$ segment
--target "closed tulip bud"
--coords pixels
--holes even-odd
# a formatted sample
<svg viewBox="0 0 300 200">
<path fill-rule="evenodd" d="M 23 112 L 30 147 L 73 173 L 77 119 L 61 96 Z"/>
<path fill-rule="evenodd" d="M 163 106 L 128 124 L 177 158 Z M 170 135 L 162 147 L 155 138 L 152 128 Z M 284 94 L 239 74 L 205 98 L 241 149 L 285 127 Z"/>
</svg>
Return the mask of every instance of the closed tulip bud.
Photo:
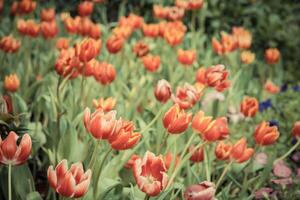
<svg viewBox="0 0 300 200">
<path fill-rule="evenodd" d="M 276 93 L 280 92 L 280 87 L 279 87 L 272 82 L 272 81 L 269 80 L 265 83 L 264 88 L 265 90 L 271 94 L 278 94 Z"/>
<path fill-rule="evenodd" d="M 263 121 L 263 122 L 258 125 L 255 130 L 254 134 L 254 138 L 256 143 L 262 145 L 270 145 L 274 143 L 275 143 L 279 136 L 279 134 L 277 126 L 270 126 L 268 122 Z"/>
<path fill-rule="evenodd" d="M 204 151 L 202 147 L 200 147 L 197 149 L 196 150 L 194 146 L 192 146 L 189 148 L 189 152 L 192 152 L 192 154 L 190 158 L 189 157 L 190 161 L 191 161 L 195 163 L 202 162 L 204 159 Z"/>
<path fill-rule="evenodd" d="M 20 82 L 18 76 L 15 74 L 10 74 L 12 75 L 5 76 L 4 82 L 4 86 L 5 90 L 9 91 L 10 92 L 15 92 L 19 89 L 20 85 Z"/>
<path fill-rule="evenodd" d="M 20 145 L 17 145 L 17 141 L 19 137 L 14 131 L 11 131 L 8 135 L 3 141 L 1 137 L 0 138 L 0 163 L 8 165 L 8 164 L 15 165 L 20 165 L 24 163 L 28 158 L 31 152 L 32 146 L 31 138 L 28 134 L 24 134 L 19 144 Z"/>
<path fill-rule="evenodd" d="M 136 43 L 133 48 L 133 52 L 135 53 L 137 57 L 141 57 L 145 56 L 149 53 L 149 49 L 148 45 L 144 42 L 142 41 L 140 41 Z"/>
<path fill-rule="evenodd" d="M 266 49 L 265 52 L 265 59 L 268 64 L 274 64 L 278 63 L 278 62 L 280 58 L 280 53 L 278 49 L 276 48 L 268 48 L 270 49 Z"/>
<path fill-rule="evenodd" d="M 97 56 L 98 53 L 99 55 L 99 47 L 97 45 L 97 41 L 93 39 L 89 38 L 82 41 L 79 45 L 77 44 L 75 48 L 75 53 L 78 57 L 81 62 L 87 62 L 91 60 Z"/>
<path fill-rule="evenodd" d="M 232 147 L 232 145 L 231 144 L 227 144 L 222 141 L 218 143 L 215 149 L 215 155 L 217 159 L 221 160 L 225 160 L 229 159 L 231 153 Z"/>
<path fill-rule="evenodd" d="M 233 37 L 235 37 L 237 44 L 238 47 L 242 49 L 247 49 L 251 47 L 252 40 L 252 36 L 250 32 L 242 27 L 233 27 L 232 30 Z"/>
<path fill-rule="evenodd" d="M 167 7 L 163 7 L 159 5 L 153 5 L 153 15 L 157 18 L 159 19 L 163 19 L 167 18 L 169 12 L 169 8 Z"/>
<path fill-rule="evenodd" d="M 293 126 L 292 131 L 292 135 L 295 137 L 299 137 L 300 135 L 300 121 L 296 121 Z"/>
<path fill-rule="evenodd" d="M 192 65 L 193 63 L 196 59 L 196 51 L 194 50 L 187 50 L 179 49 L 177 52 L 177 59 L 181 64 L 186 65 Z"/>
<path fill-rule="evenodd" d="M 250 51 L 243 51 L 240 56 L 241 62 L 245 64 L 251 64 L 255 59 L 255 54 Z"/>
<path fill-rule="evenodd" d="M 99 39 L 101 35 L 101 31 L 99 25 L 95 24 L 92 24 L 90 28 L 89 36 L 94 39 Z"/>
<path fill-rule="evenodd" d="M 72 198 L 79 198 L 83 196 L 87 193 L 91 180 L 92 171 L 89 168 L 85 173 L 84 171 L 82 163 L 80 162 L 75 163 L 71 165 L 70 169 L 68 169 L 68 167 L 67 160 L 63 159 L 56 167 L 54 171 L 52 164 L 48 169 L 47 174 L 47 175 L 50 186 L 59 194 L 65 197 Z"/>
<path fill-rule="evenodd" d="M 135 128 L 134 124 L 130 121 L 128 121 L 122 120 L 122 125 L 120 128 L 116 128 L 114 134 L 109 138 L 109 142 L 112 148 L 116 150 L 124 150 L 129 149 L 136 145 L 139 140 L 140 140 L 141 136 L 141 134 L 136 132 L 134 132 Z"/>
<path fill-rule="evenodd" d="M 185 111 L 180 109 L 179 105 L 178 104 L 174 104 L 165 114 L 163 118 L 163 124 L 164 126 L 170 134 L 178 134 L 184 132 L 188 127 L 192 117 L 192 114 L 185 113 Z"/>
<path fill-rule="evenodd" d="M 167 170 L 163 159 L 161 155 L 160 156 L 156 156 L 152 153 L 148 151 L 147 151 L 144 156 L 143 158 L 139 158 L 135 160 L 133 167 L 133 172 L 138 188 L 143 192 L 150 196 L 156 196 L 163 191 L 166 187 L 168 183 L 168 179 Z"/>
<path fill-rule="evenodd" d="M 94 6 L 93 2 L 89 1 L 85 1 L 81 2 L 78 6 L 78 11 L 79 15 L 83 17 L 91 15 L 93 11 Z"/>
<path fill-rule="evenodd" d="M 35 10 L 36 6 L 36 2 L 31 0 L 22 0 L 18 2 L 17 7 L 18 14 L 28 14 Z"/>
<path fill-rule="evenodd" d="M 194 131 L 201 135 L 205 134 L 208 130 L 212 128 L 212 127 L 215 122 L 215 121 L 212 120 L 212 117 L 206 117 L 203 111 L 200 111 L 196 113 L 196 114 L 193 118 L 192 123 L 192 127 Z"/>
<path fill-rule="evenodd" d="M 184 200 L 214 200 L 215 198 L 216 189 L 214 183 L 206 181 L 204 181 L 199 184 L 195 185 L 192 185 L 187 188 L 184 193 Z"/>
<path fill-rule="evenodd" d="M 60 50 L 63 49 L 68 49 L 69 45 L 69 41 L 70 42 L 68 38 L 58 38 L 56 42 L 56 48 Z"/>
<path fill-rule="evenodd" d="M 173 102 L 179 105 L 181 109 L 187 109 L 191 108 L 199 101 L 202 94 L 202 90 L 198 90 L 198 88 L 194 87 L 194 86 L 187 83 L 185 83 L 183 87 L 178 87 L 176 91 L 176 95 L 172 95 L 172 98 Z"/>
<path fill-rule="evenodd" d="M 55 9 L 53 8 L 45 8 L 41 10 L 40 17 L 42 21 L 45 21 L 50 22 L 54 20 L 55 20 Z"/>
<path fill-rule="evenodd" d="M 160 66 L 160 58 L 159 56 L 155 56 L 150 54 L 145 56 L 142 59 L 145 69 L 151 72 L 153 72 L 157 71 Z"/>
<path fill-rule="evenodd" d="M 152 37 L 154 38 L 159 36 L 159 24 L 144 24 L 142 28 L 143 28 L 143 32 L 146 37 Z"/>
<path fill-rule="evenodd" d="M 245 117 L 254 117 L 256 114 L 259 108 L 259 104 L 256 98 L 252 97 L 244 97 L 243 101 L 242 102 L 240 107 L 240 111 L 242 112 Z"/>
<path fill-rule="evenodd" d="M 111 37 L 107 39 L 106 43 L 106 47 L 109 52 L 109 53 L 114 54 L 118 53 L 123 47 L 124 46 L 124 42 L 125 42 L 123 38 L 122 37 L 112 36 Z"/>
<path fill-rule="evenodd" d="M 101 62 L 95 67 L 94 72 L 94 78 L 99 82 L 104 85 L 105 85 L 109 84 L 115 80 L 116 75 L 116 71 L 113 65 L 105 62 Z"/>
<path fill-rule="evenodd" d="M 245 138 L 242 138 L 234 144 L 231 151 L 231 158 L 237 162 L 240 163 L 242 163 L 250 159 L 250 158 L 253 154 L 254 153 L 254 149 L 252 148 L 247 148 L 247 143 Z"/>
<path fill-rule="evenodd" d="M 21 42 L 11 36 L 7 36 L 3 37 L 0 41 L 0 49 L 7 53 L 13 53 L 17 52 L 17 51 L 19 48 L 21 44 Z"/>
<path fill-rule="evenodd" d="M 171 86 L 166 80 L 162 79 L 163 80 L 159 80 L 154 90 L 154 94 L 157 100 L 162 103 L 166 103 L 170 98 L 172 93 Z"/>
<path fill-rule="evenodd" d="M 116 104 L 116 99 L 112 97 L 110 97 L 105 99 L 103 98 L 99 98 L 98 100 L 94 99 L 93 102 L 93 106 L 97 109 L 101 109 L 106 112 L 108 112 L 114 109 L 114 108 Z"/>
<path fill-rule="evenodd" d="M 40 30 L 44 38 L 49 39 L 54 38 L 58 33 L 58 27 L 55 21 L 47 22 L 46 21 L 41 23 Z"/>
</svg>

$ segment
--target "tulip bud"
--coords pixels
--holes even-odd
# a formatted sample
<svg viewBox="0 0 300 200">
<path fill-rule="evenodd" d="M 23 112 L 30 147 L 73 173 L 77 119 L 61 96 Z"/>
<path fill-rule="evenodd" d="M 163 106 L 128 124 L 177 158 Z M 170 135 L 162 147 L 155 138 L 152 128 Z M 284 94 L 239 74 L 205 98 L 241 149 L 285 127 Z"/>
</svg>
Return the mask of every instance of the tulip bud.
<svg viewBox="0 0 300 200">
<path fill-rule="evenodd" d="M 109 52 L 109 53 L 114 54 L 118 53 L 123 47 L 124 43 L 124 39 L 122 37 L 112 36 L 111 37 L 107 39 L 106 43 L 106 47 Z"/>
<path fill-rule="evenodd" d="M 177 58 L 178 62 L 179 62 L 184 65 L 186 66 L 188 65 L 192 65 L 193 63 L 196 59 L 196 51 L 194 50 L 186 50 L 186 51 L 182 49 L 179 49 L 177 52 Z"/>
<path fill-rule="evenodd" d="M 78 12 L 81 17 L 82 15 L 82 17 L 91 15 L 92 11 L 93 13 L 93 8 L 94 6 L 93 2 L 89 1 L 85 1 L 81 2 L 78 6 Z"/>
<path fill-rule="evenodd" d="M 270 126 L 268 122 L 263 121 L 263 122 L 256 127 L 254 134 L 254 138 L 256 143 L 262 145 L 270 145 L 274 143 L 275 143 L 279 136 L 279 134 L 277 126 Z"/>
<path fill-rule="evenodd" d="M 44 21 L 50 22 L 54 20 L 55 20 L 55 9 L 53 8 L 44 8 L 46 9 L 42 9 L 40 15 L 41 20 Z"/>
<path fill-rule="evenodd" d="M 5 76 L 4 84 L 4 88 L 8 91 L 11 92 L 15 92 L 19 89 L 20 85 L 20 82 L 18 76 L 15 74 L 10 74 L 12 75 Z"/>
<path fill-rule="evenodd" d="M 271 94 L 278 94 L 276 93 L 280 92 L 280 88 L 271 81 L 269 80 L 265 83 L 264 88 L 265 90 Z"/>
<path fill-rule="evenodd" d="M 243 101 L 242 102 L 240 107 L 240 111 L 242 112 L 245 117 L 254 117 L 256 114 L 259 108 L 259 104 L 256 98 L 252 97 L 244 97 Z"/>
<path fill-rule="evenodd" d="M 264 57 L 265 55 L 265 59 L 268 64 L 274 64 L 278 63 L 278 62 L 280 58 L 280 53 L 278 49 L 276 48 L 268 48 L 270 49 L 266 49 L 265 53 Z"/>
<path fill-rule="evenodd" d="M 293 126 L 292 131 L 292 135 L 295 137 L 300 137 L 300 121 L 296 121 Z"/>
<path fill-rule="evenodd" d="M 157 71 L 160 66 L 160 58 L 159 56 L 155 56 L 148 54 L 150 55 L 147 55 L 142 58 L 144 66 L 148 71 L 153 72 Z"/>
<path fill-rule="evenodd" d="M 136 43 L 133 48 L 133 52 L 135 53 L 137 57 L 143 57 L 147 55 L 149 51 L 149 48 L 147 44 L 142 41 L 140 41 Z"/>
<path fill-rule="evenodd" d="M 189 148 L 189 152 L 193 152 L 190 158 L 189 158 L 192 162 L 196 163 L 200 162 L 204 160 L 204 151 L 202 147 L 200 147 L 197 149 L 196 150 L 194 146 L 192 146 Z"/>
<path fill-rule="evenodd" d="M 221 160 L 225 160 L 229 159 L 231 153 L 232 147 L 232 145 L 231 144 L 227 144 L 222 141 L 218 143 L 215 150 L 215 154 L 217 158 L 217 159 Z"/>
<path fill-rule="evenodd" d="M 166 80 L 162 79 L 163 80 L 159 80 L 155 88 L 154 93 L 155 96 L 158 101 L 162 103 L 166 103 L 170 98 L 172 93 L 171 89 L 171 85 Z"/>
<path fill-rule="evenodd" d="M 250 159 L 250 158 L 253 154 L 254 153 L 254 149 L 252 148 L 247 148 L 247 143 L 245 138 L 242 138 L 234 144 L 231 151 L 231 158 L 235 160 L 236 162 L 241 163 L 242 163 Z"/>
</svg>

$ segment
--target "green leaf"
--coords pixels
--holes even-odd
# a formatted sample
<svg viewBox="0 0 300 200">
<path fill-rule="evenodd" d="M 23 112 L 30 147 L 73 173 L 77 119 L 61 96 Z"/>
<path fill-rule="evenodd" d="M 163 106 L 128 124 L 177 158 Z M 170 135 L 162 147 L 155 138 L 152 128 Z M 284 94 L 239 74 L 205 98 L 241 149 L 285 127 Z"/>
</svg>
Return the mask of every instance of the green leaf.
<svg viewBox="0 0 300 200">
<path fill-rule="evenodd" d="M 38 192 L 32 192 L 28 194 L 27 193 L 26 200 L 42 200 L 42 198 Z"/>
</svg>

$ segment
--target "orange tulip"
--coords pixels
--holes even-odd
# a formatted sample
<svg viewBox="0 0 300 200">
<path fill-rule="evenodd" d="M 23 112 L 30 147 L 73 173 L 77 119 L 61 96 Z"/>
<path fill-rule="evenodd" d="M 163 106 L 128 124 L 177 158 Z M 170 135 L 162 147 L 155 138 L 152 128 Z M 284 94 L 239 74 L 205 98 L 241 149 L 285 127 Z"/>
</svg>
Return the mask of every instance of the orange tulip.
<svg viewBox="0 0 300 200">
<path fill-rule="evenodd" d="M 200 147 L 197 149 L 196 150 L 194 146 L 192 146 L 189 148 L 189 152 L 194 152 L 189 159 L 193 162 L 195 163 L 202 162 L 204 159 L 204 151 L 202 147 Z"/>
<path fill-rule="evenodd" d="M 99 64 L 99 62 L 95 59 L 90 60 L 89 62 L 85 63 L 85 64 L 82 68 L 81 64 L 80 67 L 78 69 L 79 72 L 83 75 L 87 77 L 92 76 L 95 74 L 95 71 Z"/>
<path fill-rule="evenodd" d="M 79 15 L 83 17 L 88 16 L 92 14 L 94 5 L 93 2 L 89 1 L 85 1 L 81 2 L 78 6 L 78 11 Z"/>
<path fill-rule="evenodd" d="M 130 13 L 128 17 L 123 16 L 119 19 L 118 26 L 121 27 L 128 27 L 135 30 L 135 29 L 139 29 L 143 27 L 144 21 L 142 17 L 134 14 L 132 13 Z"/>
<path fill-rule="evenodd" d="M 251 64 L 255 59 L 255 54 L 250 51 L 243 51 L 240 56 L 241 62 L 245 64 Z"/>
<path fill-rule="evenodd" d="M 116 71 L 113 65 L 106 62 L 102 62 L 97 65 L 96 66 L 94 70 L 94 74 L 93 74 L 95 79 L 102 84 L 105 85 L 109 84 L 115 80 L 116 75 Z"/>
<path fill-rule="evenodd" d="M 170 152 L 167 152 L 163 158 L 165 163 L 165 166 L 167 170 L 171 167 L 171 163 L 172 165 L 174 161 L 174 168 L 172 169 L 175 169 L 178 165 L 180 162 L 180 158 L 177 154 L 175 158 L 174 157 Z"/>
<path fill-rule="evenodd" d="M 176 0 L 175 3 L 176 6 L 187 10 L 194 10 L 201 9 L 204 3 L 204 0 Z"/>
<path fill-rule="evenodd" d="M 94 99 L 93 101 L 93 105 L 96 109 L 100 109 L 106 112 L 108 112 L 114 109 L 114 108 L 116 104 L 116 99 L 112 97 L 110 97 L 106 99 L 102 98 L 97 99 L 99 100 Z"/>
<path fill-rule="evenodd" d="M 237 47 L 237 42 L 234 36 L 228 34 L 224 32 L 221 32 L 221 40 L 220 42 L 215 38 L 212 39 L 212 43 L 213 49 L 217 54 L 222 55 L 227 54 L 234 51 Z"/>
<path fill-rule="evenodd" d="M 221 160 L 225 160 L 229 159 L 231 153 L 232 147 L 232 145 L 231 144 L 227 144 L 222 141 L 218 143 L 215 149 L 215 154 L 217 158 L 217 159 Z"/>
<path fill-rule="evenodd" d="M 109 52 L 109 53 L 114 54 L 118 53 L 123 47 L 124 43 L 124 39 L 122 37 L 112 36 L 111 37 L 107 39 L 106 43 L 106 47 Z"/>
<path fill-rule="evenodd" d="M 55 21 L 47 22 L 46 21 L 41 23 L 40 30 L 44 38 L 49 39 L 53 38 L 57 35 L 58 31 L 58 27 Z"/>
<path fill-rule="evenodd" d="M 237 46 L 242 49 L 247 49 L 251 47 L 252 40 L 252 36 L 250 32 L 242 27 L 233 27 L 232 30 L 233 37 L 235 37 L 237 42 Z"/>
<path fill-rule="evenodd" d="M 292 135 L 295 137 L 300 137 L 300 121 L 296 121 L 293 126 L 292 131 Z"/>
<path fill-rule="evenodd" d="M 28 134 L 24 134 L 19 144 L 17 146 L 17 141 L 19 137 L 14 131 L 10 131 L 8 135 L 3 141 L 1 137 L 0 138 L 0 163 L 8 165 L 8 164 L 15 165 L 20 165 L 24 163 L 28 158 L 31 152 L 32 146 L 31 138 Z"/>
<path fill-rule="evenodd" d="M 278 94 L 276 93 L 280 92 L 280 87 L 274 84 L 272 81 L 269 80 L 265 83 L 264 88 L 267 92 L 268 92 L 272 94 Z"/>
<path fill-rule="evenodd" d="M 45 21 L 50 22 L 54 20 L 55 20 L 55 9 L 53 8 L 45 8 L 41 10 L 40 17 L 42 21 Z"/>
<path fill-rule="evenodd" d="M 169 8 L 167 7 L 163 7 L 160 5 L 153 5 L 153 14 L 156 18 L 161 19 L 166 19 L 168 16 L 169 12 Z"/>
<path fill-rule="evenodd" d="M 141 134 L 136 132 L 134 132 L 135 128 L 135 127 L 131 121 L 122 120 L 122 125 L 120 129 L 116 129 L 113 135 L 108 139 L 110 144 L 113 149 L 118 150 L 124 150 L 132 148 L 133 146 L 137 144 L 141 137 Z"/>
<path fill-rule="evenodd" d="M 83 196 L 87 193 L 91 180 L 92 173 L 90 169 L 88 169 L 85 173 L 84 171 L 82 163 L 80 162 L 75 163 L 71 165 L 70 169 L 68 169 L 68 167 L 67 160 L 63 159 L 56 167 L 54 171 L 52 164 L 48 169 L 47 174 L 49 184 L 56 192 L 65 197 L 74 198 L 79 198 Z"/>
<path fill-rule="evenodd" d="M 120 37 L 124 39 L 125 40 L 129 38 L 131 36 L 133 32 L 133 28 L 130 26 L 122 26 L 114 28 L 112 32 L 113 32 L 113 35 L 117 36 L 115 37 Z"/>
<path fill-rule="evenodd" d="M 89 35 L 91 38 L 95 39 L 99 39 L 101 35 L 101 31 L 99 25 L 97 24 L 92 23 L 90 28 Z"/>
<path fill-rule="evenodd" d="M 7 53 L 13 53 L 17 52 L 21 44 L 21 42 L 11 36 L 7 36 L 3 37 L 0 41 L 0 49 Z"/>
<path fill-rule="evenodd" d="M 278 49 L 276 48 L 268 48 L 270 49 L 266 49 L 265 52 L 265 59 L 268 64 L 274 64 L 278 63 L 278 62 L 280 58 L 280 53 Z"/>
<path fill-rule="evenodd" d="M 240 107 L 240 111 L 242 112 L 245 117 L 254 117 L 256 114 L 259 108 L 259 104 L 256 98 L 252 97 L 244 97 L 243 101 L 242 102 Z"/>
<path fill-rule="evenodd" d="M 255 130 L 254 134 L 254 138 L 256 143 L 262 145 L 270 145 L 276 142 L 276 141 L 279 137 L 279 133 L 277 127 L 278 126 L 270 126 L 268 122 L 263 121 L 263 122 L 258 125 Z"/>
<path fill-rule="evenodd" d="M 142 28 L 143 28 L 143 32 L 146 37 L 152 37 L 154 38 L 159 36 L 159 24 L 144 24 Z"/>
<path fill-rule="evenodd" d="M 101 46 L 101 40 L 97 41 L 93 39 L 90 38 L 83 40 L 80 44 L 76 44 L 75 47 L 75 52 L 81 62 L 87 62 L 91 60 L 96 57 L 100 50 Z"/>
<path fill-rule="evenodd" d="M 33 37 L 37 37 L 39 33 L 40 29 L 40 25 L 38 24 L 33 20 L 28 20 L 26 21 L 22 19 L 18 19 L 17 24 L 17 28 L 19 32 L 20 33 L 24 35 L 27 35 Z"/>
<path fill-rule="evenodd" d="M 136 43 L 133 48 L 133 52 L 135 53 L 137 57 L 141 57 L 146 56 L 149 52 L 149 48 L 147 44 L 142 41 L 140 41 Z"/>
<path fill-rule="evenodd" d="M 15 92 L 19 89 L 20 85 L 20 82 L 18 76 L 15 74 L 11 74 L 7 76 L 5 76 L 4 82 L 4 86 L 5 90 L 9 91 L 10 92 Z"/>
<path fill-rule="evenodd" d="M 76 20 L 71 17 L 66 17 L 65 21 L 64 19 L 64 23 L 65 29 L 69 32 L 67 33 L 73 34 L 77 32 L 78 22 L 79 24 L 78 20 Z"/>
<path fill-rule="evenodd" d="M 172 6 L 174 7 L 169 7 L 168 10 L 169 11 L 168 14 L 168 19 L 174 21 L 182 20 L 182 19 L 184 16 L 185 12 L 183 8 L 180 8 L 176 6 Z"/>
<path fill-rule="evenodd" d="M 164 31 L 164 37 L 168 44 L 173 47 L 181 43 L 183 39 L 185 33 L 183 33 L 185 32 L 177 28 L 172 27 L 174 28 L 166 28 Z"/>
<path fill-rule="evenodd" d="M 155 56 L 150 54 L 145 56 L 142 59 L 145 69 L 151 72 L 153 72 L 157 71 L 160 66 L 160 58 L 159 56 Z"/>
<path fill-rule="evenodd" d="M 133 167 L 133 171 L 134 177 L 140 190 L 150 196 L 156 196 L 165 189 L 168 183 L 168 179 L 167 170 L 163 159 L 161 155 L 157 156 L 156 156 L 152 153 L 148 151 L 147 151 L 144 156 L 143 158 L 139 158 L 135 160 Z"/>
<path fill-rule="evenodd" d="M 157 100 L 162 103 L 166 103 L 170 98 L 172 93 L 171 86 L 166 80 L 162 79 L 163 80 L 159 80 L 154 90 L 154 94 Z"/>
<path fill-rule="evenodd" d="M 252 148 L 247 148 L 247 143 L 245 138 L 242 138 L 234 144 L 231 151 L 231 158 L 237 162 L 240 163 L 242 163 L 250 159 L 250 158 L 253 154 L 254 153 L 254 149 Z"/>
<path fill-rule="evenodd" d="M 199 134 L 203 135 L 205 133 L 212 127 L 215 122 L 215 121 L 212 120 L 212 117 L 206 117 L 203 111 L 198 111 L 194 117 L 193 116 L 192 125 L 193 130 Z"/>
<path fill-rule="evenodd" d="M 69 45 L 69 41 L 70 42 L 68 38 L 58 38 L 56 42 L 56 48 L 60 50 L 63 49 L 68 49 Z"/>
<path fill-rule="evenodd" d="M 188 127 L 192 117 L 192 114 L 185 113 L 185 111 L 180 109 L 179 105 L 178 104 L 174 104 L 165 114 L 163 118 L 163 124 L 164 126 L 170 134 L 178 134 L 184 132 Z"/>
<path fill-rule="evenodd" d="M 204 140 L 208 141 L 212 141 L 221 140 L 227 138 L 229 135 L 229 130 L 228 125 L 227 118 L 223 117 L 220 117 L 216 119 L 214 123 L 212 123 L 212 126 L 201 135 Z"/>
<path fill-rule="evenodd" d="M 192 65 L 193 63 L 196 59 L 196 51 L 194 50 L 186 50 L 186 51 L 182 49 L 178 49 L 177 54 L 177 59 L 181 64 L 186 65 Z"/>
<path fill-rule="evenodd" d="M 17 12 L 17 14 L 28 14 L 35 10 L 36 6 L 36 2 L 31 0 L 22 0 L 18 2 L 17 2 L 16 6 Z"/>
<path fill-rule="evenodd" d="M 65 77 L 69 75 L 70 74 L 72 74 L 73 75 L 69 78 L 76 78 L 79 74 L 79 70 L 78 72 L 77 68 L 80 68 L 81 64 L 79 59 L 76 55 L 75 57 L 75 51 L 72 47 L 71 49 L 63 50 L 61 50 L 58 58 L 56 61 L 55 65 L 55 69 L 58 74 Z"/>
<path fill-rule="evenodd" d="M 181 109 L 187 109 L 191 108 L 199 101 L 202 94 L 193 86 L 187 83 L 185 83 L 183 87 L 177 87 L 176 94 L 177 95 L 172 95 L 172 98 L 173 102 L 179 105 Z"/>
</svg>

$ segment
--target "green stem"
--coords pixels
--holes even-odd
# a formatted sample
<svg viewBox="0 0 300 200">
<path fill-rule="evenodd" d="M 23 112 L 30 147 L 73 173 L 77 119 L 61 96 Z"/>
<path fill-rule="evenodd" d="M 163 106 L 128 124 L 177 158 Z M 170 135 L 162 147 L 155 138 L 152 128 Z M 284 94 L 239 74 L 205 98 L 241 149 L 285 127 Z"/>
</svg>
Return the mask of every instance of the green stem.
<svg viewBox="0 0 300 200">
<path fill-rule="evenodd" d="M 166 145 L 167 141 L 168 138 L 170 134 L 167 132 L 166 132 L 161 142 L 161 144 L 160 144 L 158 149 L 157 150 L 157 154 L 160 154 L 161 150 L 162 147 Z"/>
<path fill-rule="evenodd" d="M 11 181 L 12 183 L 11 179 L 12 179 L 11 173 L 12 169 L 12 164 L 9 164 L 8 167 L 8 200 L 12 200 L 12 186 Z"/>
<path fill-rule="evenodd" d="M 58 80 L 57 87 L 56 87 L 57 103 L 56 110 L 57 108 L 57 114 L 56 118 L 57 124 L 56 123 L 57 127 L 57 140 L 61 137 L 60 134 L 61 134 L 60 132 L 60 128 L 61 114 L 62 116 L 60 109 L 61 102 L 60 101 L 60 85 L 62 80 L 61 75 Z M 59 141 L 57 141 L 55 152 L 55 160 L 57 164 L 58 162 L 58 147 Z"/>
<path fill-rule="evenodd" d="M 292 147 L 291 148 L 289 151 L 282 156 L 280 158 L 276 159 L 274 163 L 280 160 L 282 160 L 286 158 L 288 156 L 298 147 L 300 143 L 300 139 L 298 139 L 297 143 Z"/>
<path fill-rule="evenodd" d="M 227 172 L 231 165 L 232 165 L 233 161 L 229 162 L 228 164 L 224 169 L 219 179 L 218 180 L 217 184 L 216 185 L 216 190 L 220 185 Z"/>
<path fill-rule="evenodd" d="M 104 164 L 110 153 L 113 149 L 111 147 L 106 153 L 104 156 L 104 157 L 100 165 L 98 173 L 96 176 L 96 181 L 94 189 L 94 196 L 96 199 L 98 192 L 98 186 L 99 180 L 101 176 L 101 174 L 103 170 L 102 170 L 104 166 Z"/>
<path fill-rule="evenodd" d="M 100 142 L 97 141 L 97 143 L 94 147 L 94 151 L 93 151 L 91 159 L 88 165 L 88 169 L 89 169 L 93 168 L 96 158 L 97 150 L 100 143 Z"/>
<path fill-rule="evenodd" d="M 205 152 L 204 161 L 205 169 L 206 177 L 207 181 L 210 181 L 211 180 L 211 176 L 209 170 L 209 162 L 208 158 L 209 158 L 207 149 L 209 147 L 207 147 L 205 148 L 204 149 L 204 154 Z"/>
<path fill-rule="evenodd" d="M 162 107 L 158 112 L 151 122 L 144 128 L 139 132 L 142 133 L 149 129 L 157 120 L 161 114 L 164 109 L 164 107 Z"/>
<path fill-rule="evenodd" d="M 146 194 L 144 200 L 149 200 L 150 198 L 150 196 Z"/>
</svg>

